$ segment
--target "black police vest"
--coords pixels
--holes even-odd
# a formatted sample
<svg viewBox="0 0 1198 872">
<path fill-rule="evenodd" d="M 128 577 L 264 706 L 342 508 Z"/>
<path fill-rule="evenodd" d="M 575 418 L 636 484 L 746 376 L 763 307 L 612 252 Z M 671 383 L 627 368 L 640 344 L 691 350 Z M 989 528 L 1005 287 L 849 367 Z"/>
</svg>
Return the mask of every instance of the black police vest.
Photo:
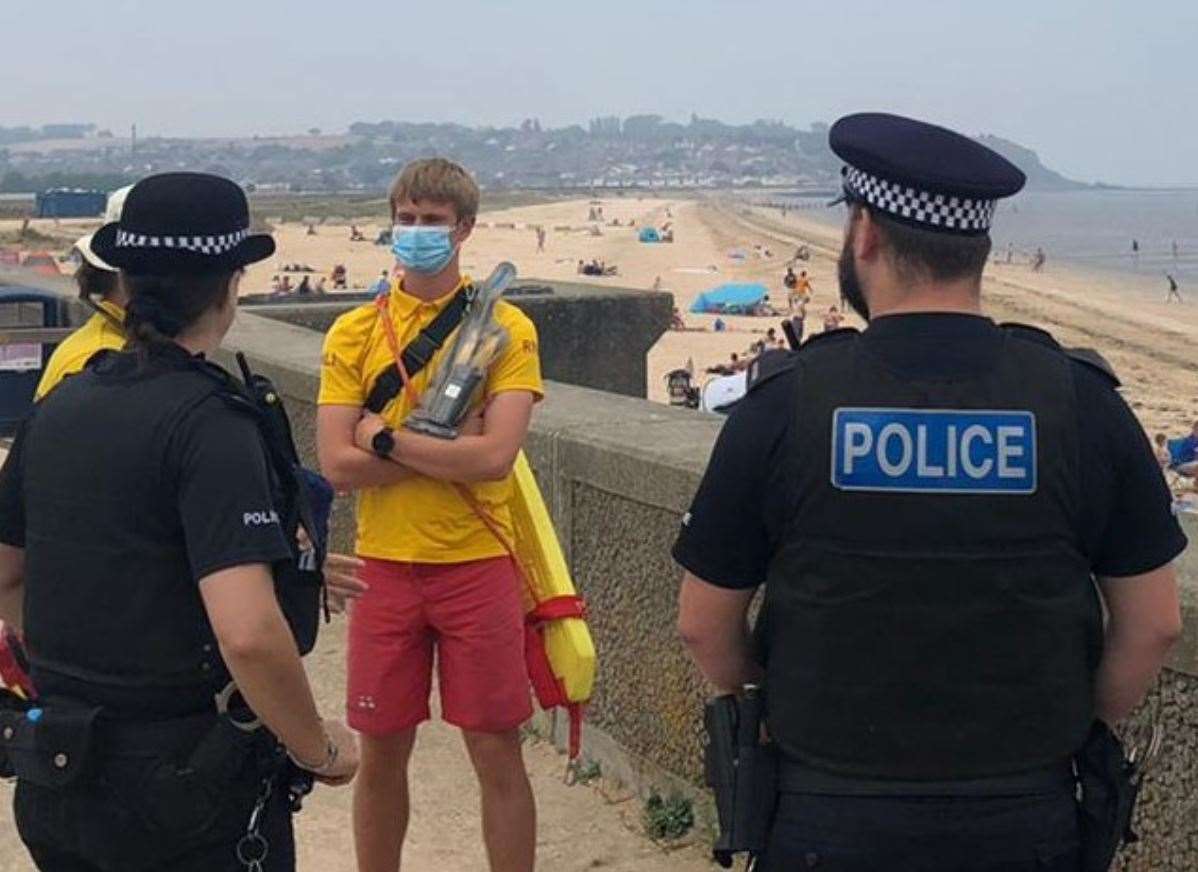
<svg viewBox="0 0 1198 872">
<path fill-rule="evenodd" d="M 1027 328 L 1007 328 L 995 339 L 1004 345 L 992 370 L 916 381 L 893 374 L 854 331 L 812 343 L 799 353 L 789 479 L 795 483 L 792 521 L 769 571 L 760 634 L 766 650 L 770 733 L 787 754 L 821 769 L 863 777 L 923 780 L 974 778 L 1020 771 L 1059 762 L 1081 748 L 1093 717 L 1092 686 L 1102 641 L 1100 607 L 1077 531 L 1080 490 L 1077 421 L 1071 362 L 1049 336 Z M 1001 442 L 1023 432 L 1030 444 Z M 1003 420 L 1016 422 L 995 436 Z"/>
<path fill-rule="evenodd" d="M 131 354 L 106 354 L 80 374 L 64 381 L 35 415 L 27 440 L 24 471 L 27 543 L 25 623 L 34 684 L 51 695 L 70 695 L 110 708 L 114 714 L 164 716 L 203 710 L 231 678 L 221 657 L 188 561 L 167 451 L 173 432 L 186 415 L 214 395 L 256 419 L 263 443 L 245 445 L 244 450 L 267 450 L 283 534 L 293 544 L 306 502 L 294 472 L 271 443 L 256 401 L 222 370 L 175 350 L 155 350 L 145 368 L 135 368 Z M 274 566 L 276 593 L 302 654 L 315 643 L 322 587 L 319 560 L 305 559 L 294 545 L 293 559 Z M 67 521 L 87 517 L 84 525 Z"/>
</svg>

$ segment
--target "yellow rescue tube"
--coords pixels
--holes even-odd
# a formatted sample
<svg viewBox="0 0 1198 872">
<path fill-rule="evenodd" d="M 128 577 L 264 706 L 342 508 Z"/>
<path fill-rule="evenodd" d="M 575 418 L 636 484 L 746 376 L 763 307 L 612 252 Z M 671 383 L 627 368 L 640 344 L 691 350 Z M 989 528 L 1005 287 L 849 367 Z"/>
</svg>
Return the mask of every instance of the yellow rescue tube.
<svg viewBox="0 0 1198 872">
<path fill-rule="evenodd" d="M 513 468 L 513 493 L 510 507 L 517 557 L 528 577 L 525 606 L 526 613 L 537 604 L 557 597 L 574 595 L 576 591 L 549 512 L 525 454 L 521 450 Z M 564 618 L 548 622 L 544 628 L 545 647 L 552 670 L 563 686 L 569 703 L 587 702 L 592 694 L 597 664 L 595 648 L 586 622 L 578 618 Z"/>
</svg>

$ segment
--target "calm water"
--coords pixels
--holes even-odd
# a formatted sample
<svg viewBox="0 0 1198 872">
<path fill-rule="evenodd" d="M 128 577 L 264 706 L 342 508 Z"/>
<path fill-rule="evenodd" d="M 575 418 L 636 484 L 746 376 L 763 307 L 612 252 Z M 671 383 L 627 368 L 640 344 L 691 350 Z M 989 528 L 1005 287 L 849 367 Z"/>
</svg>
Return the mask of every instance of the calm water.
<svg viewBox="0 0 1198 872">
<path fill-rule="evenodd" d="M 1016 261 L 1026 262 L 1039 245 L 1045 250 L 1049 263 L 1058 262 L 1125 276 L 1130 289 L 1158 295 L 1163 299 L 1167 285 L 1164 276 L 1167 271 L 1176 278 L 1186 299 L 1198 299 L 1198 189 L 1152 191 L 1134 190 L 1120 191 L 1028 192 L 1000 204 L 992 233 L 995 257 L 1005 258 L 1008 244 L 1014 245 Z M 839 227 L 843 222 L 843 209 L 804 208 L 801 214 Z M 1132 240 L 1139 241 L 1139 255 L 1132 254 Z M 795 198 L 804 206 L 813 205 L 810 200 Z M 1171 250 L 1174 241 L 1179 248 L 1176 258 Z"/>
</svg>

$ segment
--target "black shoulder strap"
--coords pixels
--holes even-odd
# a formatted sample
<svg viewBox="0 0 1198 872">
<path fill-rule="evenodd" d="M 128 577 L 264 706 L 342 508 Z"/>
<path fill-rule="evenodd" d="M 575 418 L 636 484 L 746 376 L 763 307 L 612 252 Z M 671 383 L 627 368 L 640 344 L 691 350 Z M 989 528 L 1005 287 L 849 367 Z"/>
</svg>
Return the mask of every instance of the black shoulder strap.
<svg viewBox="0 0 1198 872">
<path fill-rule="evenodd" d="M 997 326 L 1007 333 L 1057 350 L 1063 350 L 1051 333 L 1039 328 L 1016 322 L 1003 322 Z"/>
<path fill-rule="evenodd" d="M 459 326 L 473 298 L 473 286 L 467 286 L 458 291 L 455 296 L 428 326 L 421 331 L 402 351 L 402 360 L 409 377 L 413 377 L 424 368 L 454 330 Z M 365 408 L 376 415 L 403 390 L 403 381 L 396 364 L 392 363 L 378 377 L 367 398 Z"/>
<path fill-rule="evenodd" d="M 757 357 L 750 365 L 747 376 L 746 394 L 754 390 L 764 383 L 782 374 L 793 370 L 797 360 L 793 351 L 769 350 Z"/>
<path fill-rule="evenodd" d="M 1066 355 L 1076 362 L 1080 363 L 1099 373 L 1113 388 L 1119 388 L 1122 384 L 1111 364 L 1104 356 L 1095 349 L 1081 347 L 1077 348 L 1064 348 Z"/>
<path fill-rule="evenodd" d="M 1009 333 L 1052 348 L 1062 353 L 1075 362 L 1085 366 L 1101 375 L 1113 388 L 1121 387 L 1121 382 L 1109 361 L 1097 350 L 1090 348 L 1067 348 L 1060 345 L 1050 333 L 1031 326 L 1015 323 L 1005 323 L 1000 326 Z"/>
</svg>

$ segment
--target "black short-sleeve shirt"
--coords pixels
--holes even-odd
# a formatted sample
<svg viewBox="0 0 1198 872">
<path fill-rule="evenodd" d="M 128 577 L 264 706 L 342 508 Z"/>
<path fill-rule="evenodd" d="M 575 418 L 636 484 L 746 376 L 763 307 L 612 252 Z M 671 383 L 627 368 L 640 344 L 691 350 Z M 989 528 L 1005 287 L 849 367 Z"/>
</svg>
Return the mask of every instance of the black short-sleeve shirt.
<svg viewBox="0 0 1198 872">
<path fill-rule="evenodd" d="M 177 349 L 157 351 L 144 363 L 131 354 L 116 354 L 63 382 L 38 405 L 21 430 L 0 476 L 0 542 L 25 549 L 25 627 L 39 691 L 74 696 L 119 711 L 168 715 L 211 705 L 211 683 L 223 670 L 197 585 L 206 575 L 241 564 L 272 564 L 293 558 L 276 503 L 280 494 L 255 420 L 212 390 L 220 381 L 206 365 Z"/>
<path fill-rule="evenodd" d="M 253 420 L 215 397 L 201 402 L 178 422 L 167 443 L 164 481 L 174 481 L 172 500 L 177 508 L 182 537 L 178 544 L 183 545 L 194 581 L 223 569 L 250 563 L 270 563 L 289 558 L 292 553 L 282 533 L 275 503 L 276 496 L 258 430 Z M 20 427 L 0 475 L 0 543 L 25 548 L 26 532 L 23 459 L 26 453 L 25 444 L 36 416 L 32 415 Z M 102 452 L 96 451 L 97 463 Z"/>
<path fill-rule="evenodd" d="M 765 581 L 770 562 L 781 541 L 787 521 L 789 488 L 782 459 L 790 444 L 787 435 L 795 415 L 796 374 L 793 369 L 762 383 L 733 409 L 717 441 L 707 469 L 673 550 L 676 561 L 696 576 L 712 584 L 733 589 L 753 588 Z M 1187 540 L 1171 511 L 1171 497 L 1146 435 L 1128 406 L 1104 376 L 1083 363 L 1074 364 L 1082 474 L 1081 543 L 1095 576 L 1118 577 L 1142 574 L 1166 564 L 1184 550 Z M 983 317 L 951 314 L 890 315 L 873 320 L 863 337 L 894 371 L 922 377 L 969 371 L 979 365 L 975 349 L 998 329 Z"/>
</svg>

